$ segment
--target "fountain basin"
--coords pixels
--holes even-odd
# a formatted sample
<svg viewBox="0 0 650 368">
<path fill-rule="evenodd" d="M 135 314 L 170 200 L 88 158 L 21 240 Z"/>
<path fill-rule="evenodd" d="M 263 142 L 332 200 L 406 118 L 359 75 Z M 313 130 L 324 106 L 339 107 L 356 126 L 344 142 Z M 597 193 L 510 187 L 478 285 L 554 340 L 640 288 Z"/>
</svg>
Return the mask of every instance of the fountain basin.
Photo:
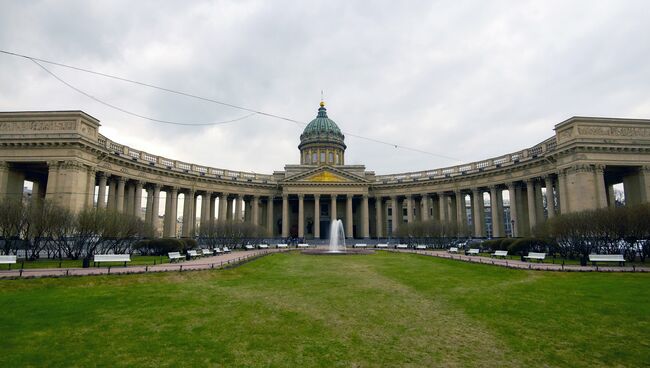
<svg viewBox="0 0 650 368">
<path fill-rule="evenodd" d="M 307 249 L 302 251 L 303 254 L 318 255 L 351 255 L 372 254 L 376 252 L 371 249 L 348 249 L 341 251 L 331 251 L 328 249 Z"/>
</svg>

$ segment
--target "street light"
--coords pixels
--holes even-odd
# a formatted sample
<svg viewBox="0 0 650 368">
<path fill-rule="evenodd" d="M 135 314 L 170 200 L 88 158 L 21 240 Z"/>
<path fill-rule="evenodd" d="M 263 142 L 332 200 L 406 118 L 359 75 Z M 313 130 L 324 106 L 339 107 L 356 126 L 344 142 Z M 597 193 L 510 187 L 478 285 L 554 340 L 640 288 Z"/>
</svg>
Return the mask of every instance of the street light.
<svg viewBox="0 0 650 368">
<path fill-rule="evenodd" d="M 514 238 L 515 236 L 515 221 L 513 218 L 511 221 L 511 237 Z"/>
</svg>

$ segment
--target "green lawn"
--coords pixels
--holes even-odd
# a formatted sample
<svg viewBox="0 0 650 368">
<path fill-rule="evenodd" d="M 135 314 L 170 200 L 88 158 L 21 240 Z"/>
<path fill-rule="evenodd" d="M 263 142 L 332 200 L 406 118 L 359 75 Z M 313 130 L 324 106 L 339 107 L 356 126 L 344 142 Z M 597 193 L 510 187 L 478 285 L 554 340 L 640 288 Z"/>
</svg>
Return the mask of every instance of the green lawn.
<svg viewBox="0 0 650 368">
<path fill-rule="evenodd" d="M 365 256 L 308 256 L 293 252 L 267 256 L 231 270 L 115 276 L 0 281 L 0 323 L 1 329 L 0 358 L 1 367 L 28 366 L 126 366 L 321 367 L 544 366 L 575 367 L 650 366 L 650 274 L 570 273 L 523 271 L 415 255 L 383 252 Z"/>
<path fill-rule="evenodd" d="M 6 264 L 0 265 L 0 270 L 6 270 L 10 269 L 14 270 L 22 267 L 26 269 L 47 268 L 82 268 L 82 259 L 75 260 L 67 259 L 62 260 L 42 258 L 34 261 L 24 261 L 20 258 L 17 263 L 10 266 Z M 166 256 L 131 256 L 131 262 L 127 262 L 127 265 L 151 265 L 163 263 L 169 263 L 169 258 Z M 123 266 L 124 262 L 103 262 L 99 265 L 103 267 L 112 266 Z M 90 266 L 93 266 L 92 261 Z"/>
</svg>

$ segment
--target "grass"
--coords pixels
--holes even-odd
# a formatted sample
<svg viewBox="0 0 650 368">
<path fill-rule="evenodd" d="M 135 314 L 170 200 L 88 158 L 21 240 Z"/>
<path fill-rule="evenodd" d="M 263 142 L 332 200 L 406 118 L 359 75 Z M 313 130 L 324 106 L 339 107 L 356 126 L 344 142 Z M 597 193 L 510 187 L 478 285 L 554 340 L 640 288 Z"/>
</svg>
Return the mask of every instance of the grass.
<svg viewBox="0 0 650 368">
<path fill-rule="evenodd" d="M 82 259 L 75 260 L 69 259 L 61 259 L 63 260 L 42 258 L 32 261 L 23 261 L 22 259 L 18 259 L 17 263 L 10 266 L 7 264 L 0 265 L 0 270 L 6 270 L 10 269 L 14 270 L 22 267 L 26 269 L 51 268 L 82 268 Z M 151 265 L 165 263 L 169 263 L 169 258 L 166 256 L 131 256 L 131 261 L 126 263 L 129 265 Z M 114 266 L 123 266 L 125 262 L 102 262 L 101 267 Z M 93 266 L 92 260 L 90 265 Z"/>
<path fill-rule="evenodd" d="M 296 253 L 274 254 L 230 270 L 52 279 L 0 280 L 0 320 L 3 342 L 0 346 L 0 366 L 143 366 L 304 367 L 569 366 L 575 367 L 650 366 L 650 274 L 563 273 L 515 270 L 407 254 L 381 252 L 366 256 L 309 256 Z"/>
</svg>

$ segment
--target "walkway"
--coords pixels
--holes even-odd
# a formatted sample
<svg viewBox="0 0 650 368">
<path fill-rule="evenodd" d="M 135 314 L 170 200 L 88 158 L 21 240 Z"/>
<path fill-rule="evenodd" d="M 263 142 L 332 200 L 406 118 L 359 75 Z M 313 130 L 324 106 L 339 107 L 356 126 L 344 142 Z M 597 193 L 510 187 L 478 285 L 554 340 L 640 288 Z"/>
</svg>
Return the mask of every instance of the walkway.
<svg viewBox="0 0 650 368">
<path fill-rule="evenodd" d="M 96 275 L 119 274 L 129 274 L 155 272 L 166 272 L 175 271 L 180 272 L 194 270 L 203 270 L 227 267 L 230 265 L 236 264 L 272 253 L 281 252 L 286 251 L 274 249 L 271 250 L 237 251 L 226 254 L 175 263 L 166 263 L 154 265 L 118 266 L 101 267 L 79 268 L 47 268 L 6 270 L 0 271 L 0 278 L 16 278 L 77 276 Z"/>
<path fill-rule="evenodd" d="M 523 262 L 519 260 L 491 258 L 480 256 L 470 256 L 459 254 L 452 254 L 442 250 L 429 250 L 425 251 L 405 250 L 391 250 L 389 251 L 411 253 L 423 255 L 456 260 L 474 263 L 486 264 L 510 268 L 521 269 L 547 271 L 584 272 L 650 272 L 650 267 L 646 266 L 627 266 L 623 267 L 619 266 L 588 266 L 555 264 L 549 263 Z"/>
</svg>

